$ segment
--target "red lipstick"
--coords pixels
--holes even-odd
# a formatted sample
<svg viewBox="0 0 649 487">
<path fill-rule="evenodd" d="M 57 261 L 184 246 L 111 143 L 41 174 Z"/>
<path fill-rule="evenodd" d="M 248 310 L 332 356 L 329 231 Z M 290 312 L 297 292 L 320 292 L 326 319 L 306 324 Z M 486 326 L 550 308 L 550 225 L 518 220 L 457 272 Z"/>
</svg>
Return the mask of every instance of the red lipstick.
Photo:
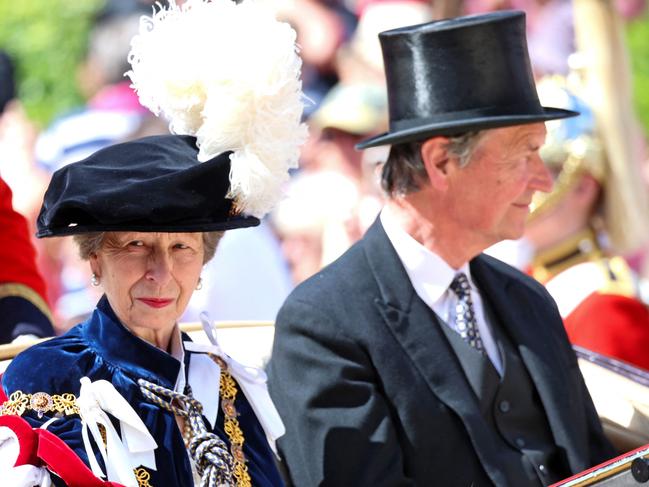
<svg viewBox="0 0 649 487">
<path fill-rule="evenodd" d="M 151 307 L 156 308 L 162 308 L 172 303 L 174 299 L 152 298 L 137 298 L 138 300 Z"/>
</svg>

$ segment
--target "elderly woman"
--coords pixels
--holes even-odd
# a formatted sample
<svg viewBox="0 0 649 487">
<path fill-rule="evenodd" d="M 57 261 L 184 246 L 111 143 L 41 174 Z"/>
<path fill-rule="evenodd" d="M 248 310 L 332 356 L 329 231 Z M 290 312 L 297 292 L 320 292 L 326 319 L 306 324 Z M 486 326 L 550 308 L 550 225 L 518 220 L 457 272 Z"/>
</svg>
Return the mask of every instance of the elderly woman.
<svg viewBox="0 0 649 487">
<path fill-rule="evenodd" d="M 281 421 L 266 394 L 262 375 L 241 367 L 214 346 L 193 344 L 176 325 L 195 289 L 200 287 L 201 268 L 213 255 L 223 230 L 256 225 L 257 218 L 234 214 L 231 200 L 222 197 L 228 190 L 229 157 L 226 153 L 204 163 L 197 162 L 195 141 L 192 137 L 157 136 L 110 147 L 54 173 L 38 222 L 40 236 L 74 235 L 82 256 L 92 268 L 92 284 L 102 287 L 105 294 L 90 318 L 66 334 L 28 349 L 14 359 L 1 380 L 7 399 L 0 414 L 18 414 L 34 428 L 44 427 L 67 444 L 98 476 L 127 485 L 178 486 L 192 485 L 192 471 L 226 485 L 282 485 L 267 438 L 272 440 L 282 433 Z M 150 484 L 135 483 L 146 477 Z"/>
<path fill-rule="evenodd" d="M 277 200 L 290 168 L 295 166 L 306 131 L 300 120 L 302 105 L 294 31 L 254 2 L 190 0 L 144 19 L 141 32 L 132 42 L 130 76 L 142 102 L 156 113 L 163 112 L 178 135 L 155 136 L 111 146 L 57 171 L 50 182 L 37 223 L 39 237 L 73 235 L 92 271 L 92 284 L 103 288 L 104 294 L 90 318 L 63 335 L 35 346 L 16 357 L 2 378 L 0 421 L 0 484 L 13 486 L 60 485 L 87 487 L 96 485 L 155 486 L 274 486 L 283 484 L 274 462 L 274 442 L 285 430 L 267 393 L 264 373 L 238 364 L 220 350 L 209 320 L 202 320 L 209 340 L 204 343 L 192 343 L 176 325 L 195 289 L 200 288 L 202 266 L 212 257 L 222 231 L 255 225 Z M 261 45 L 250 45 L 254 36 L 265 39 Z"/>
</svg>

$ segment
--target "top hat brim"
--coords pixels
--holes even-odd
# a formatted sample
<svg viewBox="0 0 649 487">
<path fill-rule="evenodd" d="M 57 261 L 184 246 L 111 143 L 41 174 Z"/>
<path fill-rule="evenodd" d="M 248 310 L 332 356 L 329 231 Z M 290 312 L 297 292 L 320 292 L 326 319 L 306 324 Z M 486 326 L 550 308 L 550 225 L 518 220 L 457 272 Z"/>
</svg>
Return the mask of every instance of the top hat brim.
<svg viewBox="0 0 649 487">
<path fill-rule="evenodd" d="M 571 117 L 579 115 L 578 112 L 558 108 L 542 107 L 543 113 L 527 114 L 515 114 L 493 115 L 488 116 L 478 115 L 480 110 L 476 110 L 476 116 L 472 117 L 464 112 L 461 119 L 453 120 L 447 115 L 448 119 L 429 123 L 421 120 L 413 120 L 412 126 L 402 123 L 399 128 L 370 138 L 360 142 L 355 147 L 359 150 L 384 145 L 390 145 L 420 141 L 436 136 L 453 136 L 463 133 L 488 129 L 527 124 Z"/>
</svg>

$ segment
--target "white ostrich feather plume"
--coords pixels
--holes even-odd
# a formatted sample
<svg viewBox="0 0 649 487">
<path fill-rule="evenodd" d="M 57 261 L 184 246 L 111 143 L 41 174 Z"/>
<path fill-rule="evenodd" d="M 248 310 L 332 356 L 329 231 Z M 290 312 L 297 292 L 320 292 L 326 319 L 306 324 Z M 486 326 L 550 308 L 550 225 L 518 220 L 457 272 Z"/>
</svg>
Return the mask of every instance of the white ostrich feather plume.
<svg viewBox="0 0 649 487">
<path fill-rule="evenodd" d="M 128 73 L 143 105 L 168 119 L 172 133 L 196 136 L 199 149 L 198 160 L 204 162 L 225 151 L 231 151 L 230 191 L 228 197 L 233 199 L 238 210 L 249 215 L 260 217 L 267 213 L 281 197 L 283 184 L 288 178 L 288 169 L 297 167 L 300 147 L 307 137 L 306 125 L 301 123 L 303 104 L 300 78 L 301 60 L 297 53 L 295 31 L 287 24 L 276 21 L 271 10 L 255 0 L 245 0 L 239 5 L 230 0 L 188 0 L 180 7 L 172 1 L 169 7 L 142 19 L 139 34 L 132 40 L 129 58 L 132 68 Z"/>
</svg>

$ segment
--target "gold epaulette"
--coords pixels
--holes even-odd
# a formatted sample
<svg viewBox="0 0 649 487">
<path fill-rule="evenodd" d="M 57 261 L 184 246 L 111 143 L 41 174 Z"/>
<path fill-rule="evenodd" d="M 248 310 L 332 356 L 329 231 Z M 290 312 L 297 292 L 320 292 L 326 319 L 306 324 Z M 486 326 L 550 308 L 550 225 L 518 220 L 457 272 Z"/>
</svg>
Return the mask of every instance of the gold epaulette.
<svg viewBox="0 0 649 487">
<path fill-rule="evenodd" d="M 19 297 L 28 301 L 36 307 L 40 312 L 44 314 L 51 323 L 53 323 L 53 319 L 52 314 L 48 305 L 42 297 L 35 291 L 31 288 L 23 284 L 11 282 L 13 283 L 6 283 L 0 284 L 0 298 L 13 297 Z"/>
<path fill-rule="evenodd" d="M 61 395 L 50 395 L 43 392 L 39 392 L 32 394 L 26 394 L 19 390 L 12 393 L 7 400 L 0 407 L 0 416 L 7 415 L 13 415 L 22 416 L 27 411 L 35 411 L 40 418 L 47 413 L 57 413 L 61 415 L 72 415 L 79 414 L 79 409 L 76 403 L 76 396 L 70 393 L 66 393 Z"/>
<path fill-rule="evenodd" d="M 542 251 L 535 255 L 532 261 L 532 274 L 534 278 L 543 283 L 547 283 L 552 278 L 567 269 L 581 263 L 588 262 L 595 262 L 603 259 L 604 255 L 597 241 L 595 233 L 592 229 L 588 228 L 550 248 Z"/>
</svg>

